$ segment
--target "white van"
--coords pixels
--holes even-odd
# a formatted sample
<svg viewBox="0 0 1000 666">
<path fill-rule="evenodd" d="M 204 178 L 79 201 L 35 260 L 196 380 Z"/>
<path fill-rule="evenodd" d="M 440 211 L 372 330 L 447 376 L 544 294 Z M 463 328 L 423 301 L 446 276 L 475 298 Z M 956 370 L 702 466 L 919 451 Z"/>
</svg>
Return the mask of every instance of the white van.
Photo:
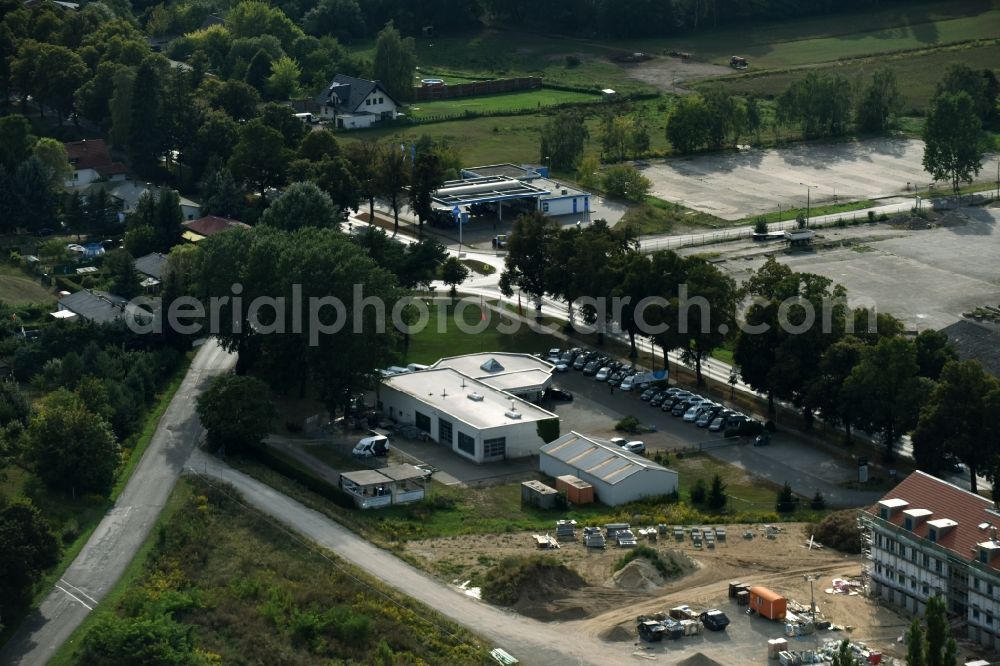
<svg viewBox="0 0 1000 666">
<path fill-rule="evenodd" d="M 317 122 L 315 118 L 312 113 L 297 113 L 293 115 L 300 120 L 305 123 L 311 124 L 315 124 Z"/>
<path fill-rule="evenodd" d="M 383 456 L 387 455 L 389 448 L 388 438 L 383 435 L 376 435 L 361 439 L 354 448 L 352 452 L 354 456 L 363 457 L 370 457 Z"/>
</svg>

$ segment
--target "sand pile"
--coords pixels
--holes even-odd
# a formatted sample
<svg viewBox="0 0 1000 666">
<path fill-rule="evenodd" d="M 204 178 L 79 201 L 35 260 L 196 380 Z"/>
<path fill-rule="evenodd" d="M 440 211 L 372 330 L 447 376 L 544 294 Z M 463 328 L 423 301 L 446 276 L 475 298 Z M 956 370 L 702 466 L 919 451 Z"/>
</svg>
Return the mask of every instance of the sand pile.
<svg viewBox="0 0 1000 666">
<path fill-rule="evenodd" d="M 625 567 L 614 573 L 612 577 L 614 585 L 620 589 L 631 591 L 651 591 L 662 585 L 665 581 L 653 564 L 644 558 L 637 558 L 628 563 Z"/>
</svg>

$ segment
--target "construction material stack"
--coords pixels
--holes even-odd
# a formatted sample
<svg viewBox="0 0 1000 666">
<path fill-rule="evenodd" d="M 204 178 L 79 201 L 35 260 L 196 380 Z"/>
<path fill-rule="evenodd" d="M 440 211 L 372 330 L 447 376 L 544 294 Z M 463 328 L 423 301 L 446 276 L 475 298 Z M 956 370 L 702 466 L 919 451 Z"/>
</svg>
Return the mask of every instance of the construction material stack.
<svg viewBox="0 0 1000 666">
<path fill-rule="evenodd" d="M 584 541 L 584 545 L 588 548 L 597 548 L 602 549 L 606 548 L 606 540 L 603 531 L 597 527 L 583 527 Z"/>
<path fill-rule="evenodd" d="M 575 536 L 576 520 L 558 520 L 556 526 L 556 537 L 558 541 L 575 541 Z"/>
</svg>

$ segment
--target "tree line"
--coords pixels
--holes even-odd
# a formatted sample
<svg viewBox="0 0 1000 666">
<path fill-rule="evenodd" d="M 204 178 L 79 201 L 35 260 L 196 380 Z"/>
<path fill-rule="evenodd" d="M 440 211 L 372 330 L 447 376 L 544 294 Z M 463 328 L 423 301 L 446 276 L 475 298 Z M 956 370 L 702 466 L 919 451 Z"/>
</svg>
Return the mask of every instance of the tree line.
<svg viewBox="0 0 1000 666">
<path fill-rule="evenodd" d="M 646 337 L 664 353 L 677 350 L 702 384 L 701 363 L 719 348 L 731 349 L 739 378 L 767 398 L 772 415 L 780 400 L 799 410 L 808 429 L 818 413 L 828 425 L 843 427 L 847 443 L 858 429 L 878 437 L 891 460 L 902 435 L 913 431 L 914 448 L 920 466 L 930 472 L 942 472 L 951 461 L 964 461 L 971 474 L 983 473 L 1000 480 L 1000 384 L 976 362 L 959 362 L 945 334 L 929 330 L 907 337 L 899 320 L 868 308 L 849 308 L 846 290 L 825 277 L 795 270 L 771 258 L 739 285 L 708 261 L 696 256 L 681 257 L 672 252 L 640 253 L 630 228 L 610 227 L 600 220 L 583 228 L 563 228 L 536 212 L 515 220 L 500 286 L 506 297 L 521 292 L 539 307 L 545 295 L 568 302 L 568 321 L 591 325 L 601 338 L 613 326 L 628 335 L 632 354 L 636 356 L 636 337 Z M 644 328 L 636 319 L 636 306 L 651 302 L 643 311 Z M 623 300 L 617 309 L 610 305 L 616 297 Z M 705 307 L 692 303 L 698 297 Z"/>
</svg>

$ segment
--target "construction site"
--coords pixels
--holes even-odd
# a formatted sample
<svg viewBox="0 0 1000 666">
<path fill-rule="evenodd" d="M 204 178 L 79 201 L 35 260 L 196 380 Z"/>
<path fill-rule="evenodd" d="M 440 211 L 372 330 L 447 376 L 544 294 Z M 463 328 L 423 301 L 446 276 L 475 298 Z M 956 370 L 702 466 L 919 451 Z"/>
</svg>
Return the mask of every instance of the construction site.
<svg viewBox="0 0 1000 666">
<path fill-rule="evenodd" d="M 711 660 L 690 663 L 744 664 L 749 663 L 821 663 L 828 648 L 848 639 L 864 663 L 889 663 L 905 654 L 905 645 L 898 642 L 909 622 L 865 595 L 861 557 L 837 552 L 811 540 L 807 524 L 705 526 L 701 527 L 608 525 L 591 527 L 559 522 L 549 534 L 519 533 L 484 536 L 465 536 L 410 542 L 406 549 L 471 596 L 479 596 L 478 582 L 499 563 L 541 553 L 569 569 L 569 574 L 522 581 L 519 597 L 509 607 L 518 613 L 544 621 L 564 623 L 567 629 L 621 646 L 624 651 L 652 657 L 670 655 L 672 659 L 709 655 Z M 721 629 L 713 632 L 707 611 L 719 611 L 728 620 Z M 643 552 L 623 565 L 623 556 L 635 549 Z"/>
</svg>

